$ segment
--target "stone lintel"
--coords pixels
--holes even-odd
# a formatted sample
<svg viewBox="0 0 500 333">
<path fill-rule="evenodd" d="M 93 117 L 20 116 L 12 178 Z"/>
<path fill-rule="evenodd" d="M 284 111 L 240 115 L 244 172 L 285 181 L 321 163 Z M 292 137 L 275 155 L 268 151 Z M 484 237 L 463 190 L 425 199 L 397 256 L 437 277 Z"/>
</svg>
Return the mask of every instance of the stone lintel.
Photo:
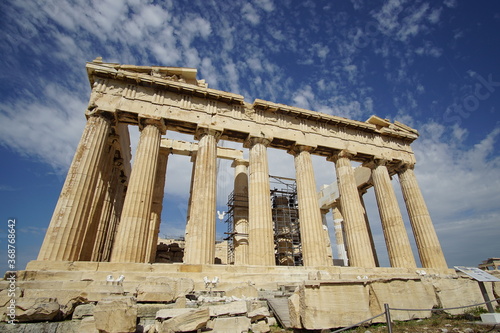
<svg viewBox="0 0 500 333">
<path fill-rule="evenodd" d="M 334 182 L 329 185 L 325 185 L 318 193 L 319 204 L 321 209 L 329 209 L 336 205 L 336 201 L 337 201 L 339 197 L 339 193 L 338 189 L 337 182 Z M 371 170 L 367 167 L 363 166 L 359 166 L 354 169 L 354 175 L 358 189 L 360 191 L 368 189 L 372 186 L 371 175 Z"/>
<path fill-rule="evenodd" d="M 198 148 L 198 143 L 192 142 L 188 142 L 179 140 L 167 139 L 162 139 L 160 147 L 162 149 L 169 149 L 172 154 L 188 156 L 191 156 L 197 152 Z M 230 160 L 243 159 L 243 151 L 231 148 L 225 147 L 217 147 L 217 157 Z"/>
</svg>

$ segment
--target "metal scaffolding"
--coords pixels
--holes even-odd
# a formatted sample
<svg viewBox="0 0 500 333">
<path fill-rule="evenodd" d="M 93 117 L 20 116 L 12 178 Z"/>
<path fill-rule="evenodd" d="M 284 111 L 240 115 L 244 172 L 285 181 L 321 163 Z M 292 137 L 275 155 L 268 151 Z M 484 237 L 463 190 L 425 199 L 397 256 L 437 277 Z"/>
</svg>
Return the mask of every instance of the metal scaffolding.
<svg viewBox="0 0 500 333">
<path fill-rule="evenodd" d="M 274 227 L 274 233 L 275 251 L 276 265 L 283 266 L 302 266 L 302 256 L 297 199 L 297 193 L 295 179 L 274 176 L 270 176 L 272 211 L 272 216 Z"/>
<path fill-rule="evenodd" d="M 226 216 L 225 223 L 227 223 L 227 231 L 225 234 L 229 235 L 223 239 L 228 241 L 228 264 L 234 264 L 235 260 L 234 252 L 235 246 L 235 235 L 245 236 L 249 236 L 247 234 L 237 233 L 235 230 L 234 222 L 243 219 L 248 219 L 248 197 L 242 194 L 234 194 L 234 191 L 229 194 L 227 203 L 228 209 Z"/>
<path fill-rule="evenodd" d="M 274 176 L 270 176 L 270 200 L 272 207 L 272 216 L 274 233 L 275 255 L 276 265 L 283 266 L 302 266 L 302 254 L 299 223 L 296 186 L 295 179 Z M 243 195 L 235 195 L 233 191 L 228 197 L 228 209 L 225 221 L 227 224 L 227 236 L 224 240 L 228 240 L 228 264 L 234 264 L 235 260 L 235 237 L 239 235 L 247 237 L 247 234 L 236 233 L 234 224 L 241 219 L 248 219 L 248 199 Z"/>
</svg>

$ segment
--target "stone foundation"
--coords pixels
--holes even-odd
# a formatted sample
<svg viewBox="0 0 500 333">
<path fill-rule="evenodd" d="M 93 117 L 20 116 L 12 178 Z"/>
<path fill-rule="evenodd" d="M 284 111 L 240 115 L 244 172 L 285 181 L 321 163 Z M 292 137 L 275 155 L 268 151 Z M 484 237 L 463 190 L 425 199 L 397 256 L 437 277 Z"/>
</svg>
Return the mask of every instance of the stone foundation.
<svg viewBox="0 0 500 333">
<path fill-rule="evenodd" d="M 469 278 L 457 275 L 454 270 L 426 270 L 424 275 L 421 270 L 399 268 L 307 267 L 284 267 L 207 265 L 72 262 L 31 261 L 26 270 L 17 272 L 16 309 L 17 319 L 24 322 L 45 321 L 61 321 L 58 325 L 71 332 L 69 326 L 82 325 L 72 329 L 79 332 L 94 332 L 97 326 L 104 327 L 103 332 L 111 332 L 113 325 L 107 327 L 104 319 L 108 307 L 121 308 L 124 316 L 123 325 L 129 325 L 135 315 L 143 327 L 147 326 L 159 332 L 171 330 L 175 325 L 188 323 L 183 317 L 190 317 L 193 322 L 187 326 L 200 328 L 237 326 L 250 324 L 256 330 L 270 321 L 261 303 L 244 309 L 241 302 L 229 305 L 226 309 L 214 307 L 206 313 L 193 311 L 201 307 L 189 300 L 201 295 L 227 295 L 222 301 L 254 300 L 275 297 L 271 290 L 290 290 L 295 292 L 289 299 L 289 309 L 292 326 L 299 329 L 325 329 L 348 326 L 382 313 L 386 302 L 391 308 L 424 309 L 454 307 L 482 303 L 483 299 L 477 283 Z M 430 317 L 431 311 L 391 311 L 392 320 L 405 320 Z M 173 317 L 157 319 L 158 311 L 165 309 L 184 309 L 180 320 Z M 7 296 L 8 281 L 4 280 L 0 282 L 0 303 L 4 309 L 10 300 Z M 494 300 L 499 284 L 486 283 L 490 298 Z M 211 281 L 218 276 L 217 286 L 205 286 L 204 276 Z M 110 274 L 115 280 L 121 275 L 125 275 L 123 281 L 110 281 Z M 383 316 L 373 320 L 373 324 L 386 321 Z M 461 314 L 464 310 L 450 310 L 452 314 Z M 199 296 L 198 301 L 211 299 L 206 296 Z M 259 308 L 259 315 L 251 314 Z M 118 322 L 122 321 L 119 317 L 112 319 Z M 5 309 L 2 318 L 6 322 Z M 127 307 L 135 308 L 126 312 Z M 95 318 L 96 307 L 99 314 Z"/>
</svg>

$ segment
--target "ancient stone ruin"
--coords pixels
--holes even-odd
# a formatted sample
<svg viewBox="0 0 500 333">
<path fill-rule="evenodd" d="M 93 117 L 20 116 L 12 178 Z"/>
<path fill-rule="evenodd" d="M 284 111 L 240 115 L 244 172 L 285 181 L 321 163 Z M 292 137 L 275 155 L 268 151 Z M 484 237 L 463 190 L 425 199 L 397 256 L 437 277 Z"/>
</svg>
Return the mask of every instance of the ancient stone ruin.
<svg viewBox="0 0 500 333">
<path fill-rule="evenodd" d="M 300 329 L 326 329 L 351 325 L 380 313 L 385 302 L 397 307 L 425 309 L 481 303 L 482 295 L 474 282 L 448 268 L 414 172 L 415 158 L 410 145 L 419 136 L 417 131 L 403 124 L 373 116 L 362 122 L 257 99 L 251 105 L 240 95 L 212 89 L 190 68 L 137 66 L 105 63 L 99 58 L 87 64 L 87 71 L 92 90 L 86 114 L 87 122 L 37 259 L 16 274 L 16 319 L 20 322 L 42 322 L 58 331 L 100 332 L 182 332 L 211 329 L 215 332 L 268 331 L 277 319 L 281 326 Z M 157 246 L 168 158 L 171 153 L 190 156 L 193 163 L 185 237 L 182 244 Z M 230 259 L 216 261 L 216 212 L 217 158 L 233 160 L 234 190 L 231 200 Z M 271 191 L 267 152 L 268 147 L 285 150 L 294 156 L 296 175 L 294 193 Z M 379 267 L 362 195 L 373 185 L 391 267 Z M 311 155 L 321 155 L 331 162 L 338 181 L 317 193 Z M 422 267 L 417 267 L 391 181 L 398 176 Z M 334 216 L 338 259 L 333 257 L 324 216 L 332 210 Z M 128 126 L 138 126 L 141 132 L 132 167 Z M 242 151 L 217 146 L 220 139 L 242 143 L 249 151 L 249 160 L 244 160 Z M 395 314 L 396 321 L 430 316 L 430 311 L 406 311 Z M 185 142 L 168 139 L 170 130 L 192 135 L 197 142 Z M 0 283 L 0 304 L 7 305 L 8 280 Z M 489 284 L 489 293 L 498 293 L 498 285 Z M 350 161 L 362 163 L 354 169 Z"/>
</svg>

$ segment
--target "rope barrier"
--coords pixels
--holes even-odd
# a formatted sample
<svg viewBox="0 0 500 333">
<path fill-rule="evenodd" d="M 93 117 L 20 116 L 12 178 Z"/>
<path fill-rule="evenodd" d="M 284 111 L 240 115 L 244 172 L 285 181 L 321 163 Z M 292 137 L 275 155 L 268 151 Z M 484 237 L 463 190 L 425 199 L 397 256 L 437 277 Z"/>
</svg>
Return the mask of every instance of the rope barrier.
<svg viewBox="0 0 500 333">
<path fill-rule="evenodd" d="M 470 305 L 458 307 L 443 308 L 437 309 L 413 309 L 393 308 L 389 308 L 390 310 L 401 311 L 440 311 L 451 310 L 460 309 L 464 308 L 473 307 L 490 303 L 500 300 L 500 298 L 499 298 L 486 302 Z"/>
<path fill-rule="evenodd" d="M 458 307 L 454 307 L 435 309 L 414 309 L 394 308 L 386 307 L 386 311 L 380 314 L 352 325 L 344 328 L 329 332 L 332 333 L 336 333 L 351 329 L 352 328 L 359 326 L 364 323 L 372 320 L 376 318 L 387 314 L 390 310 L 401 311 L 438 311 L 453 310 L 474 307 L 485 304 L 495 302 L 500 300 L 500 298 L 496 298 L 496 299 L 486 302 L 470 305 Z M 387 323 L 389 331 L 391 331 L 391 323 L 389 322 Z"/>
<path fill-rule="evenodd" d="M 336 333 L 344 331 L 350 329 L 354 327 L 359 326 L 359 325 L 372 320 L 378 317 L 385 315 L 385 312 L 384 312 L 380 314 L 365 320 L 347 327 L 337 330 L 330 332 L 332 333 Z"/>
</svg>

